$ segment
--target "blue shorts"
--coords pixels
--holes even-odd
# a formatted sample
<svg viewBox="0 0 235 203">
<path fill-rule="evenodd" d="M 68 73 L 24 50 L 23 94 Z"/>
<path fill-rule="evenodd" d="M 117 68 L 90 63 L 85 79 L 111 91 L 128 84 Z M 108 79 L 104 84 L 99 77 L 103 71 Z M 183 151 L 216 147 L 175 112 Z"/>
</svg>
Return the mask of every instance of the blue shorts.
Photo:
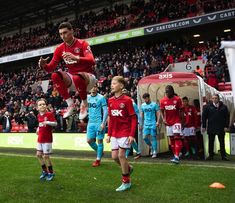
<svg viewBox="0 0 235 203">
<path fill-rule="evenodd" d="M 87 128 L 87 139 L 96 139 L 100 140 L 104 139 L 105 132 L 105 128 L 103 131 L 100 131 L 100 127 L 101 123 L 100 124 L 94 123 L 88 123 Z"/>
<path fill-rule="evenodd" d="M 144 126 L 143 129 L 143 137 L 148 136 L 146 135 L 156 136 L 157 132 L 156 131 L 156 125 L 155 127 L 151 126 Z"/>
</svg>

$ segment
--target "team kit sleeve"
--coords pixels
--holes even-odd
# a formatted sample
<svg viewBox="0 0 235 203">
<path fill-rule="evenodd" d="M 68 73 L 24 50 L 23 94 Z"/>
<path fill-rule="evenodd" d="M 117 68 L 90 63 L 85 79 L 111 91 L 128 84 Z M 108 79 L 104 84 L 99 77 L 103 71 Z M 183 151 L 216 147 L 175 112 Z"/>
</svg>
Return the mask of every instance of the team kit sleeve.
<svg viewBox="0 0 235 203">
<path fill-rule="evenodd" d="M 54 122 L 56 121 L 56 119 L 53 113 L 51 112 L 49 115 L 49 121 Z"/>
<path fill-rule="evenodd" d="M 159 111 L 160 109 L 159 104 L 156 103 L 155 106 L 155 111 Z"/>
<path fill-rule="evenodd" d="M 95 60 L 93 54 L 89 45 L 86 41 L 84 41 L 82 49 L 83 53 L 84 56 L 80 56 L 79 61 L 80 59 L 80 62 L 92 65 L 95 65 Z"/>
<path fill-rule="evenodd" d="M 103 113 L 103 119 L 102 123 L 105 124 L 106 124 L 107 119 L 108 115 L 107 103 L 105 98 L 103 96 L 101 101 Z"/>
<path fill-rule="evenodd" d="M 48 116 L 47 126 L 48 125 L 53 127 L 57 126 L 57 122 L 53 113 L 50 113 Z"/>
<path fill-rule="evenodd" d="M 133 103 L 131 100 L 127 100 L 127 110 L 131 120 L 131 128 L 130 135 L 131 137 L 135 137 L 135 132 L 137 123 L 136 114 L 134 110 Z"/>
<path fill-rule="evenodd" d="M 133 103 L 134 109 L 138 119 L 138 123 L 141 124 L 141 119 L 140 112 L 136 103 Z"/>
<path fill-rule="evenodd" d="M 112 118 L 110 104 L 110 100 L 108 100 L 108 136 L 112 136 L 112 121 L 113 123 Z"/>
<path fill-rule="evenodd" d="M 160 109 L 163 110 L 165 108 L 164 103 L 162 98 L 160 101 Z"/>
<path fill-rule="evenodd" d="M 49 64 L 46 64 L 45 68 L 44 68 L 47 72 L 51 72 L 56 68 L 58 64 L 62 59 L 62 53 L 60 49 L 60 47 L 57 47 L 53 55 L 53 57 Z"/>
</svg>

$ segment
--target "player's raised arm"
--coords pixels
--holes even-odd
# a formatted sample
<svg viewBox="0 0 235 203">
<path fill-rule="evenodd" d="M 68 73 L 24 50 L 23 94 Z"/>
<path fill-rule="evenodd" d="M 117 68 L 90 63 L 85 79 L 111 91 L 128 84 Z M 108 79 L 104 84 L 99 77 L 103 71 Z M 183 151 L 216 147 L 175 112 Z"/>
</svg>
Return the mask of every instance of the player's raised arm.
<svg viewBox="0 0 235 203">
<path fill-rule="evenodd" d="M 56 49 L 53 56 L 52 60 L 48 63 L 48 61 L 50 57 L 45 58 L 41 57 L 40 58 L 38 64 L 38 66 L 42 68 L 48 72 L 52 72 L 57 66 L 61 59 L 60 55 L 62 55 L 58 52 L 60 52 L 58 48 L 56 48 Z"/>
</svg>

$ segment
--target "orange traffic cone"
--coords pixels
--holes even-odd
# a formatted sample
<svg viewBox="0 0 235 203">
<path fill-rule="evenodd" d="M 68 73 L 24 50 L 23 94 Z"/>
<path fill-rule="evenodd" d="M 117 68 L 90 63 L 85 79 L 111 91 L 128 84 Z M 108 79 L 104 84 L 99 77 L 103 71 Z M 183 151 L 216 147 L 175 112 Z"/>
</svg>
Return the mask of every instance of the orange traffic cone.
<svg viewBox="0 0 235 203">
<path fill-rule="evenodd" d="M 208 186 L 211 188 L 217 188 L 222 189 L 226 187 L 222 184 L 217 182 L 215 182 L 210 185 Z"/>
</svg>

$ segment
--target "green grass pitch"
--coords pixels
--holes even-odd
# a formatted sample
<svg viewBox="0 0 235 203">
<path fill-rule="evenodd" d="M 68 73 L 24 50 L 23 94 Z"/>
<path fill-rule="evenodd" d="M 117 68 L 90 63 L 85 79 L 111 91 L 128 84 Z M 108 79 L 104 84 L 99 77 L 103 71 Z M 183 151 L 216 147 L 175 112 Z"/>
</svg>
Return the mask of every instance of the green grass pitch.
<svg viewBox="0 0 235 203">
<path fill-rule="evenodd" d="M 206 165 L 191 165 L 183 163 L 179 165 L 172 165 L 165 162 L 157 161 L 151 162 L 136 162 L 132 163 L 134 167 L 132 178 L 133 187 L 128 191 L 119 193 L 114 190 L 121 184 L 120 168 L 108 158 L 105 159 L 100 167 L 96 168 L 91 167 L 92 159 L 85 160 L 67 157 L 67 158 L 58 157 L 52 158 L 56 175 L 55 179 L 52 182 L 40 181 L 39 177 L 41 170 L 36 158 L 32 156 L 5 155 L 1 153 L 0 158 L 1 183 L 0 186 L 0 202 L 20 202 L 24 203 L 43 202 L 86 202 L 90 203 L 97 202 L 109 202 L 113 203 L 118 202 L 147 202 L 161 202 L 165 203 L 178 202 L 220 203 L 231 203 L 235 202 L 235 168 L 233 164 L 231 167 L 210 167 Z M 207 187 L 214 182 L 222 182 L 227 187 L 224 189 L 214 189 Z"/>
</svg>

